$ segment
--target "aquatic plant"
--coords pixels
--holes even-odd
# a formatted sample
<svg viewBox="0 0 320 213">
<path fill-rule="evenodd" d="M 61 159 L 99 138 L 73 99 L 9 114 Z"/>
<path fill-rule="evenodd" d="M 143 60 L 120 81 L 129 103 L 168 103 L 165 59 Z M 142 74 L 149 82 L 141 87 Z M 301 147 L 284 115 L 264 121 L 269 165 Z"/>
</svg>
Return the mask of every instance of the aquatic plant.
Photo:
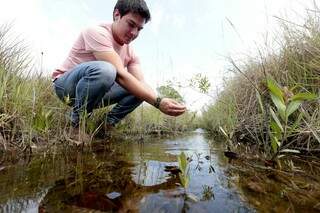
<svg viewBox="0 0 320 213">
<path fill-rule="evenodd" d="M 179 174 L 179 178 L 182 185 L 185 189 L 188 187 L 190 179 L 189 172 L 189 167 L 187 158 L 184 152 L 181 152 L 179 156 L 178 154 L 178 159 L 179 169 L 182 171 Z"/>
<path fill-rule="evenodd" d="M 202 188 L 203 188 L 201 201 L 208 201 L 215 198 L 214 197 L 213 187 L 208 185 L 203 185 Z"/>
</svg>

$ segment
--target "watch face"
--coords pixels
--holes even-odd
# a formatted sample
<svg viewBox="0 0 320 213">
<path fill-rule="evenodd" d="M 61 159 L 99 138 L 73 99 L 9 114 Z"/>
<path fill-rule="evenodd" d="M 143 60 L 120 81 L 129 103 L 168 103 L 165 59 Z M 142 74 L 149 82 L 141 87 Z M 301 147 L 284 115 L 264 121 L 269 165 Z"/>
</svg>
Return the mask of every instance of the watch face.
<svg viewBox="0 0 320 213">
<path fill-rule="evenodd" d="M 156 108 L 159 108 L 161 100 L 163 99 L 159 97 L 157 97 L 155 102 L 154 105 Z"/>
</svg>

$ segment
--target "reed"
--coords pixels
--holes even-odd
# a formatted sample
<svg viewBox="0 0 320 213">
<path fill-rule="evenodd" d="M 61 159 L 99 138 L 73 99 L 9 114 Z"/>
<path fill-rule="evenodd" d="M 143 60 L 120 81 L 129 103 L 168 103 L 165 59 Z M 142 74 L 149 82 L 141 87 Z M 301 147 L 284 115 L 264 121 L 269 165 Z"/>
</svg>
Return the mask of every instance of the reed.
<svg viewBox="0 0 320 213">
<path fill-rule="evenodd" d="M 221 127 L 228 132 L 232 132 L 234 142 L 241 142 L 255 144 L 266 153 L 272 155 L 272 141 L 269 133 L 275 130 L 271 128 L 273 119 L 270 109 L 275 109 L 275 107 L 267 80 L 268 76 L 272 78 L 279 87 L 284 95 L 291 95 L 285 93 L 307 93 L 314 94 L 317 98 L 301 103 L 284 124 L 285 128 L 294 124 L 298 117 L 303 113 L 301 120 L 289 137 L 287 134 L 281 146 L 292 149 L 311 152 L 320 149 L 320 144 L 318 138 L 320 131 L 320 103 L 319 99 L 320 85 L 320 9 L 315 5 L 315 9 L 308 11 L 304 26 L 296 25 L 284 19 L 280 19 L 282 32 L 275 40 L 279 47 L 275 49 L 269 46 L 258 49 L 256 56 L 250 57 L 242 61 L 235 61 L 230 58 L 231 71 L 235 74 L 225 82 L 223 90 L 217 97 L 215 103 L 204 109 L 201 123 L 203 128 L 207 129 L 210 132 L 217 133 Z"/>
</svg>

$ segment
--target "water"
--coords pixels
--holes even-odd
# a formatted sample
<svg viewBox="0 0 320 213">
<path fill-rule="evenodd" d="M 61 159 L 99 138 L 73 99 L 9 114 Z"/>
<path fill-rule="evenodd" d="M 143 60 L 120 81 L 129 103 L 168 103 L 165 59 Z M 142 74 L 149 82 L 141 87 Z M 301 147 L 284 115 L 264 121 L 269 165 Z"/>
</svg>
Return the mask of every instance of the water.
<svg viewBox="0 0 320 213">
<path fill-rule="evenodd" d="M 186 136 L 167 139 L 152 138 L 136 141 L 125 141 L 121 139 L 115 139 L 112 143 L 100 142 L 95 143 L 89 151 L 84 152 L 71 147 L 54 150 L 54 153 L 33 157 L 31 161 L 27 163 L 23 161 L 16 165 L 7 167 L 0 171 L 0 209 L 4 212 L 101 212 L 105 211 L 134 212 L 252 212 L 256 211 L 242 199 L 241 190 L 236 187 L 232 178 L 227 176 L 225 172 L 229 165 L 223 154 L 224 144 L 210 140 L 200 132 Z M 177 157 L 182 151 L 192 160 L 189 165 L 190 183 L 186 190 L 179 184 L 179 178 L 165 171 L 166 166 L 177 166 Z M 193 199 L 187 198 L 186 193 L 190 195 Z"/>
</svg>

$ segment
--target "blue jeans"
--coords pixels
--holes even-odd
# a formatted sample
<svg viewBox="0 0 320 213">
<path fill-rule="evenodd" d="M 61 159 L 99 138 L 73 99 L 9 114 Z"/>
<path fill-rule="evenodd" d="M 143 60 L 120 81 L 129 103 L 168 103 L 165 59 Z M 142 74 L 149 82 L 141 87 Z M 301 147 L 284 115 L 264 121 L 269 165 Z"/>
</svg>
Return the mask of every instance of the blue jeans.
<svg viewBox="0 0 320 213">
<path fill-rule="evenodd" d="M 114 126 L 116 124 L 128 114 L 140 105 L 142 101 L 129 93 L 125 89 L 115 82 L 116 76 L 116 69 L 112 64 L 102 61 L 91 61 L 82 63 L 76 66 L 71 70 L 65 73 L 54 81 L 54 85 L 55 91 L 60 100 L 73 107 L 71 115 L 72 126 L 77 127 L 79 123 L 80 114 L 84 113 L 91 114 L 93 109 L 107 106 L 113 104 L 117 103 L 106 116 L 106 122 Z"/>
</svg>

